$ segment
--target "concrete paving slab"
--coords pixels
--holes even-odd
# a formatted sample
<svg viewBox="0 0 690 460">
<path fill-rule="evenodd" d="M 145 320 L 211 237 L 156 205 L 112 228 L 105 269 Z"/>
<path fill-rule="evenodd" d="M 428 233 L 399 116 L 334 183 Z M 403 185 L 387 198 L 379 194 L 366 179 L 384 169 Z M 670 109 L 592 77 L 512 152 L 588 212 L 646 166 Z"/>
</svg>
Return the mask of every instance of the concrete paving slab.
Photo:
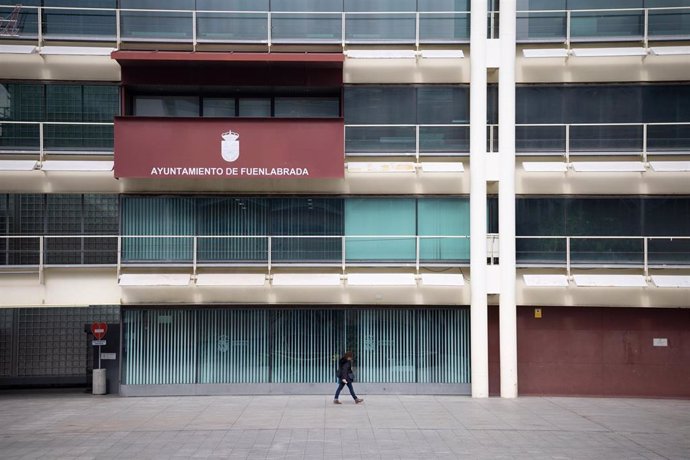
<svg viewBox="0 0 690 460">
<path fill-rule="evenodd" d="M 408 459 L 690 459 L 690 401 L 682 400 L 587 398 L 559 398 L 475 399 L 457 396 L 365 396 L 365 403 L 356 405 L 349 398 L 342 398 L 343 405 L 332 405 L 332 396 L 236 396 L 123 398 L 111 396 L 98 396 L 70 391 L 2 391 L 0 395 L 0 458 L 45 458 L 122 459 L 189 458 Z"/>
</svg>

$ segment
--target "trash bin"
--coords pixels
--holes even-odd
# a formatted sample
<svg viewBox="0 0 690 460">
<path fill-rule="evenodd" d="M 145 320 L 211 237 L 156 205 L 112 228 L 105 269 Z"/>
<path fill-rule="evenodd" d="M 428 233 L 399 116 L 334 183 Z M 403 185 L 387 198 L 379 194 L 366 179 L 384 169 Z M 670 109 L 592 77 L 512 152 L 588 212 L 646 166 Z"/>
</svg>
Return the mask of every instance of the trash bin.
<svg viewBox="0 0 690 460">
<path fill-rule="evenodd" d="M 102 395 L 106 394 L 106 369 L 93 369 L 93 376 L 92 393 L 95 395 Z"/>
</svg>

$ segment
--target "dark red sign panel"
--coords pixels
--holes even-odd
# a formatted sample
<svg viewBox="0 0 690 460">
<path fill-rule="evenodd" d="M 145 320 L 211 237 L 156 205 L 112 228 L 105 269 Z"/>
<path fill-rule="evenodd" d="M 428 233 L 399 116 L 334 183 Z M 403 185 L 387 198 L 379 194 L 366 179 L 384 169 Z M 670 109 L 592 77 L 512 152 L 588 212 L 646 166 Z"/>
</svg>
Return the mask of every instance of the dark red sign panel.
<svg viewBox="0 0 690 460">
<path fill-rule="evenodd" d="M 225 178 L 339 178 L 344 177 L 344 124 L 342 119 L 237 119 L 119 117 L 115 119 L 114 168 L 116 178 L 197 178 L 202 179 Z"/>
<path fill-rule="evenodd" d="M 92 323 L 91 328 L 92 333 L 97 340 L 100 340 L 104 338 L 107 332 L 107 324 L 105 323 L 101 323 L 96 322 Z"/>
</svg>

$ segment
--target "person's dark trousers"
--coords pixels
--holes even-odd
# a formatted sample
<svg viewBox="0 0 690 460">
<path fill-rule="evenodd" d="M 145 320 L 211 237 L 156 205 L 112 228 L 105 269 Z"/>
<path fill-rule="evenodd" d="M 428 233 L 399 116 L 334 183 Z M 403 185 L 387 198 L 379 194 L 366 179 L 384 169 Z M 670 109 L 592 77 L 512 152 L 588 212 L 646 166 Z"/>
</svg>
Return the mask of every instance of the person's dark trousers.
<svg viewBox="0 0 690 460">
<path fill-rule="evenodd" d="M 353 399 L 358 400 L 351 382 L 349 382 L 346 384 L 344 383 L 341 381 L 336 391 L 334 399 L 338 400 L 341 390 L 345 387 L 343 386 L 347 385 Z"/>
</svg>

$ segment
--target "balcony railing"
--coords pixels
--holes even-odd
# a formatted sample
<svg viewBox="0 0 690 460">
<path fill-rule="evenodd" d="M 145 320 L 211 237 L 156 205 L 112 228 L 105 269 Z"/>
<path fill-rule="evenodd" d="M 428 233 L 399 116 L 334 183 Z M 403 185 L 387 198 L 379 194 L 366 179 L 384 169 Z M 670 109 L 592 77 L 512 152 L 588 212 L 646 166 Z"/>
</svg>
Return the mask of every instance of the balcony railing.
<svg viewBox="0 0 690 460">
<path fill-rule="evenodd" d="M 561 10 L 537 10 L 517 12 L 517 42 L 560 42 L 568 44 L 572 42 L 617 41 L 640 41 L 646 43 L 651 40 L 673 40 L 690 36 L 690 6 L 683 7 L 613 9 Z"/>
<path fill-rule="evenodd" d="M 349 156 L 454 156 L 461 155 L 465 156 L 469 154 L 469 139 L 470 129 L 468 124 L 400 125 L 369 124 L 365 125 L 345 125 L 345 153 Z"/>
<path fill-rule="evenodd" d="M 518 236 L 516 243 L 516 257 L 518 266 L 544 266 L 565 267 L 569 272 L 572 266 L 585 267 L 619 267 L 642 268 L 646 272 L 648 268 L 679 267 L 690 267 L 690 236 L 656 236 L 652 237 L 634 236 Z"/>
<path fill-rule="evenodd" d="M 113 151 L 113 123 L 83 122 L 40 122 L 18 121 L 0 121 L 0 154 L 38 155 L 42 158 L 44 154 L 98 154 L 111 155 Z"/>
<path fill-rule="evenodd" d="M 195 268 L 201 266 L 268 266 L 340 266 L 344 267 L 391 266 L 465 266 L 469 264 L 469 236 L 362 235 L 352 236 L 190 236 L 164 235 L 141 236 L 109 235 L 59 235 L 25 236 L 0 236 L 0 266 L 53 266 L 76 265 L 147 266 L 182 266 Z"/>
<path fill-rule="evenodd" d="M 76 40 L 120 43 L 125 42 L 175 42 L 195 45 L 206 43 L 264 43 L 269 45 L 284 43 L 326 44 L 369 43 L 469 43 L 470 14 L 466 11 L 451 11 L 418 12 L 411 11 L 365 12 L 319 11 L 298 12 L 278 11 L 232 11 L 86 8 L 22 6 L 12 33 L 5 33 L 0 38 L 36 40 L 40 46 L 46 40 Z M 0 5 L 0 17 L 10 17 L 16 5 Z"/>
<path fill-rule="evenodd" d="M 353 236 L 180 236 L 162 235 L 140 236 L 90 235 L 0 236 L 0 267 L 36 267 L 40 270 L 49 266 L 190 267 L 195 271 L 199 267 L 292 267 L 374 267 L 378 266 L 421 267 L 456 267 L 469 265 L 470 241 L 469 236 L 361 235 Z M 690 236 L 517 236 L 516 257 L 518 267 L 565 267 L 569 272 L 572 267 L 591 268 L 640 268 L 646 271 L 650 268 L 690 267 Z M 488 253 L 493 257 L 497 256 L 494 239 L 489 238 L 487 243 Z"/>
<path fill-rule="evenodd" d="M 599 123 L 585 124 L 516 124 L 516 151 L 518 155 L 531 156 L 558 155 L 568 157 L 572 155 L 585 155 L 589 156 L 600 155 L 641 155 L 644 161 L 648 154 L 665 155 L 685 155 L 690 153 L 690 122 L 676 122 L 672 123 L 613 123 L 603 124 Z"/>
</svg>

